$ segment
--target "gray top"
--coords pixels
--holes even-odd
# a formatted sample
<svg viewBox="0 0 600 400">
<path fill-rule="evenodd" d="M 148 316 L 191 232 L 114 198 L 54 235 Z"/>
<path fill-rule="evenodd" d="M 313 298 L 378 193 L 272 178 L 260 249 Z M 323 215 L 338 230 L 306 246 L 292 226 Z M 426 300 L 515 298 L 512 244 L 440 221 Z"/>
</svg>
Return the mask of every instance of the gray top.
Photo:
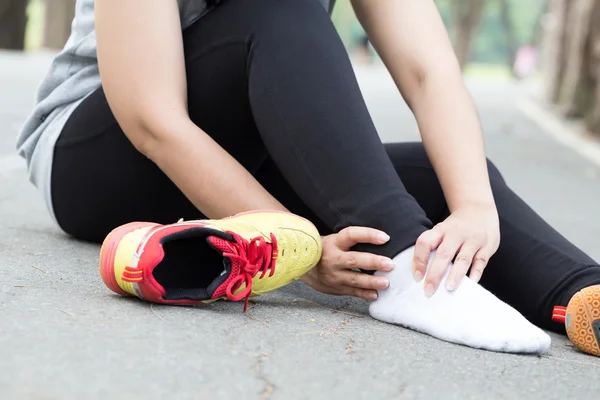
<svg viewBox="0 0 600 400">
<path fill-rule="evenodd" d="M 71 35 L 63 50 L 56 56 L 36 95 L 35 107 L 25 123 L 17 138 L 17 149 L 19 154 L 26 159 L 30 181 L 40 190 L 52 217 L 55 221 L 51 198 L 51 172 L 55 144 L 64 126 L 71 114 L 83 100 L 101 86 L 101 82 L 96 55 L 96 43 L 94 17 L 94 0 L 77 0 Z M 186 29 L 209 11 L 205 0 L 178 0 L 182 29 Z M 329 0 L 319 0 L 328 10 L 334 2 Z"/>
</svg>

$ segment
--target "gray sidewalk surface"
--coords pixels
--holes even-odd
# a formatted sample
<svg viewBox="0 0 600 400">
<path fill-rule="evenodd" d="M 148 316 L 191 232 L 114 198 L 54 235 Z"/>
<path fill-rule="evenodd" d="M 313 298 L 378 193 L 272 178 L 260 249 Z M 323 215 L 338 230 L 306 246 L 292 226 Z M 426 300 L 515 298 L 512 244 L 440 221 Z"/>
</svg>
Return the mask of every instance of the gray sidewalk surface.
<svg viewBox="0 0 600 400">
<path fill-rule="evenodd" d="M 349 298 L 323 296 L 298 283 L 256 300 L 244 315 L 241 304 L 224 303 L 192 308 L 158 306 L 114 295 L 103 285 L 97 272 L 99 246 L 81 243 L 64 236 L 51 221 L 37 192 L 28 181 L 23 162 L 14 156 L 15 135 L 32 104 L 34 90 L 50 60 L 48 56 L 0 53 L 0 399 L 264 399 L 538 399 L 597 398 L 600 387 L 600 360 L 577 352 L 565 338 L 555 334 L 549 355 L 537 356 L 498 354 L 450 344 L 402 328 L 375 321 L 368 317 L 366 303 Z M 600 258 L 600 216 L 600 169 L 547 136 L 538 125 L 523 116 L 515 106 L 523 91 L 516 83 L 479 81 L 468 81 L 484 125 L 488 155 L 497 164 L 512 188 L 549 222 L 595 258 Z M 378 67 L 356 69 L 366 100 L 385 141 L 418 140 L 415 122 L 385 72 Z"/>
</svg>

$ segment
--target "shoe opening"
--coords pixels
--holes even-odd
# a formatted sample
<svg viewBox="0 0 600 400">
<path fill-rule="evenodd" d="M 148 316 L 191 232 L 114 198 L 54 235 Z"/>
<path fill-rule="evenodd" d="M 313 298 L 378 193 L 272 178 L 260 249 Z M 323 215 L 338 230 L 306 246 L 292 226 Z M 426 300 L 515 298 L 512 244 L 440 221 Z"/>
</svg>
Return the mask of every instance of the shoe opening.
<svg viewBox="0 0 600 400">
<path fill-rule="evenodd" d="M 228 241 L 234 240 L 232 236 L 220 231 L 208 228 L 195 227 L 166 236 L 161 241 L 165 255 L 163 259 L 153 271 L 153 276 L 165 290 L 164 300 L 192 300 L 197 301 L 210 299 L 215 291 L 227 278 L 231 271 L 231 262 L 227 257 L 223 257 L 221 252 L 212 247 L 208 240 L 209 236 L 216 236 Z"/>
</svg>

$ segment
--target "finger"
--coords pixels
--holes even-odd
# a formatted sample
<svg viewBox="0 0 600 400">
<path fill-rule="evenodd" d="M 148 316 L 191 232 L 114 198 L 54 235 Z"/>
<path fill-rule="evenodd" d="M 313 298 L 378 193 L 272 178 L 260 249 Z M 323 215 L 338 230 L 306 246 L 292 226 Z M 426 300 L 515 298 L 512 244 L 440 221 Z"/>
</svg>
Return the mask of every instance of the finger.
<svg viewBox="0 0 600 400">
<path fill-rule="evenodd" d="M 363 289 L 386 289 L 389 285 L 389 281 L 386 277 L 380 276 L 375 276 L 359 272 L 353 271 L 344 271 L 339 273 L 340 283 L 343 285 Z"/>
<path fill-rule="evenodd" d="M 317 284 L 317 285 L 309 283 L 309 286 L 318 291 L 326 294 L 338 296 L 353 296 L 367 300 L 377 300 L 378 295 L 376 290 L 364 289 L 343 285 L 335 286 L 331 286 L 327 284 Z"/>
<path fill-rule="evenodd" d="M 475 254 L 471 269 L 470 275 L 470 279 L 477 283 L 480 279 L 488 263 L 489 259 L 489 253 L 487 249 L 481 249 Z"/>
<path fill-rule="evenodd" d="M 462 239 L 455 236 L 447 235 L 437 249 L 434 257 L 427 271 L 427 275 L 425 279 L 425 292 L 426 296 L 431 297 L 437 289 L 440 281 L 447 271 L 450 264 L 463 243 Z"/>
<path fill-rule="evenodd" d="M 442 241 L 443 237 L 443 233 L 439 230 L 435 228 L 427 231 L 420 235 L 416 242 L 413 260 L 413 275 L 416 281 L 421 281 L 425 275 L 431 251 L 432 251 L 438 247 Z"/>
<path fill-rule="evenodd" d="M 377 299 L 378 296 L 377 291 L 373 290 L 363 289 L 359 288 L 355 288 L 347 286 L 343 289 L 348 291 L 347 295 L 348 295 L 364 299 L 369 301 L 373 301 Z"/>
<path fill-rule="evenodd" d="M 378 296 L 377 290 L 365 289 L 344 285 L 335 287 L 335 289 L 331 289 L 330 294 L 346 296 L 352 296 L 356 297 L 370 301 L 376 300 Z"/>
<path fill-rule="evenodd" d="M 359 243 L 366 243 L 378 245 L 384 244 L 391 238 L 386 233 L 376 229 L 364 227 L 353 226 L 345 228 L 335 235 L 336 245 L 343 250 L 347 250 Z"/>
<path fill-rule="evenodd" d="M 393 269 L 393 262 L 390 258 L 369 253 L 355 252 L 350 251 L 348 252 L 343 252 L 340 258 L 339 262 L 345 269 L 353 269 L 370 270 L 374 271 L 378 270 L 388 272 Z"/>
<path fill-rule="evenodd" d="M 468 242 L 463 244 L 458 253 L 454 261 L 454 263 L 448 275 L 446 282 L 446 288 L 448 291 L 452 291 L 458 288 L 462 279 L 466 274 L 472 264 L 475 255 L 480 248 L 481 247 L 474 242 Z"/>
</svg>

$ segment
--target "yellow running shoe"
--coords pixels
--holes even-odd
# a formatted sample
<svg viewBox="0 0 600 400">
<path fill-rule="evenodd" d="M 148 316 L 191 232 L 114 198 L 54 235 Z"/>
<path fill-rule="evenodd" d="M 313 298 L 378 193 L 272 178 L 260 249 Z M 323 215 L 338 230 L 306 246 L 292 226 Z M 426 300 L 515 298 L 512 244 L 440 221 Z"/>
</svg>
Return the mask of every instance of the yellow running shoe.
<svg viewBox="0 0 600 400">
<path fill-rule="evenodd" d="M 600 284 L 582 289 L 573 296 L 566 307 L 562 306 L 558 306 L 554 307 L 552 319 L 557 322 L 565 323 L 566 331 L 569 338 L 580 350 L 591 355 L 600 356 Z"/>
<path fill-rule="evenodd" d="M 236 301 L 245 300 L 244 311 L 250 296 L 264 294 L 282 287 L 304 275 L 319 262 L 322 250 L 320 235 L 316 228 L 310 221 L 290 213 L 275 211 L 253 211 L 218 220 L 203 220 L 180 222 L 168 226 L 146 222 L 135 222 L 116 228 L 106 238 L 100 251 L 100 273 L 105 284 L 113 291 L 122 295 L 132 295 L 148 301 L 165 304 L 188 305 L 210 302 L 221 299 Z"/>
</svg>

